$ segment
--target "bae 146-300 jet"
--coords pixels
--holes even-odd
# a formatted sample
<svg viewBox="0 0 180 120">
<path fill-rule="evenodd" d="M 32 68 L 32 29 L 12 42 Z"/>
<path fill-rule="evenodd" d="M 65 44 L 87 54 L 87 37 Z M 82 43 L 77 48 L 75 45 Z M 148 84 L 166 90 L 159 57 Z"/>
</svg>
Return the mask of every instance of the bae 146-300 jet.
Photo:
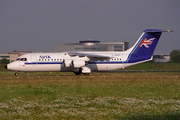
<svg viewBox="0 0 180 120">
<path fill-rule="evenodd" d="M 77 75 L 83 74 L 88 75 L 93 71 L 109 71 L 121 69 L 126 67 L 145 62 L 152 60 L 152 56 L 156 46 L 159 40 L 162 33 L 163 32 L 173 32 L 170 30 L 165 31 L 158 29 L 149 29 L 145 30 L 137 41 L 131 48 L 126 51 L 118 52 L 110 51 L 102 52 L 96 51 L 98 52 L 72 52 L 72 51 L 57 53 L 33 53 L 25 54 L 17 58 L 17 60 L 10 63 L 5 66 L 5 68 L 11 70 L 16 71 L 15 74 L 16 76 L 20 74 L 17 72 L 40 72 L 47 71 L 51 72 L 55 71 L 62 72 L 73 72 Z"/>
</svg>

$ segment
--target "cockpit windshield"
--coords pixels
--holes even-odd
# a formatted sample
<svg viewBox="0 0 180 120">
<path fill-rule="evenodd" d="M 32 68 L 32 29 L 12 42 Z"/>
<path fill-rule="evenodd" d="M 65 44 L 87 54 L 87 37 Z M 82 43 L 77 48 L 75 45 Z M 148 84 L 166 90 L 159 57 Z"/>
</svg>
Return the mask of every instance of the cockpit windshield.
<svg viewBox="0 0 180 120">
<path fill-rule="evenodd" d="M 17 58 L 16 61 L 27 61 L 27 58 Z"/>
</svg>

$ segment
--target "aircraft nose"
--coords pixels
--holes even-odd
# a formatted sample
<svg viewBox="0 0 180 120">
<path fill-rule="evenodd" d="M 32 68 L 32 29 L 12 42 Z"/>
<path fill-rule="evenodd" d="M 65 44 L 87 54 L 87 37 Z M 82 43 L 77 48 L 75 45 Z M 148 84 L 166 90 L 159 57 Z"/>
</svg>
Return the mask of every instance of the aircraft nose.
<svg viewBox="0 0 180 120">
<path fill-rule="evenodd" d="M 15 61 L 13 62 L 12 62 L 8 64 L 5 66 L 3 67 L 6 69 L 10 70 L 19 71 L 19 62 Z"/>
<path fill-rule="evenodd" d="M 7 69 L 7 65 L 3 67 L 5 68 L 6 69 Z"/>
</svg>

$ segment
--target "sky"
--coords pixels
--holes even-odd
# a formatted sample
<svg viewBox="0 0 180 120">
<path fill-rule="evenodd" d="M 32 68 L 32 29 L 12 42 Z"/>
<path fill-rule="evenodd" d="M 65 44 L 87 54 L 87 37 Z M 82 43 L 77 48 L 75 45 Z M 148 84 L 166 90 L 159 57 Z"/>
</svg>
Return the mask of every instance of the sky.
<svg viewBox="0 0 180 120">
<path fill-rule="evenodd" d="M 180 0 L 0 0 L 0 53 L 7 53 L 15 50 L 18 51 L 31 51 L 54 52 L 54 45 L 63 45 L 66 43 L 74 43 L 80 40 L 99 40 L 102 42 L 120 42 L 122 41 L 129 42 L 129 47 L 131 47 L 137 40 L 145 29 L 161 29 L 166 30 L 170 29 L 175 31 L 171 33 L 163 33 L 157 46 L 154 54 L 169 54 L 172 50 L 176 49 L 180 49 L 180 13 L 179 15 L 180 7 Z"/>
</svg>

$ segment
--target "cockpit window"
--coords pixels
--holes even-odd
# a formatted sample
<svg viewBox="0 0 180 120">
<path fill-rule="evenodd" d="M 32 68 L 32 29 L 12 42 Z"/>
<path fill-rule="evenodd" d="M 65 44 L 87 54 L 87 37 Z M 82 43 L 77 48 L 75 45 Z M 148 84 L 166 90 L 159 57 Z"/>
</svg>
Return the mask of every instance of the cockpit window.
<svg viewBox="0 0 180 120">
<path fill-rule="evenodd" d="M 27 58 L 17 58 L 16 61 L 27 61 Z"/>
<path fill-rule="evenodd" d="M 27 61 L 27 58 L 21 58 L 20 62 L 21 61 Z"/>
</svg>

